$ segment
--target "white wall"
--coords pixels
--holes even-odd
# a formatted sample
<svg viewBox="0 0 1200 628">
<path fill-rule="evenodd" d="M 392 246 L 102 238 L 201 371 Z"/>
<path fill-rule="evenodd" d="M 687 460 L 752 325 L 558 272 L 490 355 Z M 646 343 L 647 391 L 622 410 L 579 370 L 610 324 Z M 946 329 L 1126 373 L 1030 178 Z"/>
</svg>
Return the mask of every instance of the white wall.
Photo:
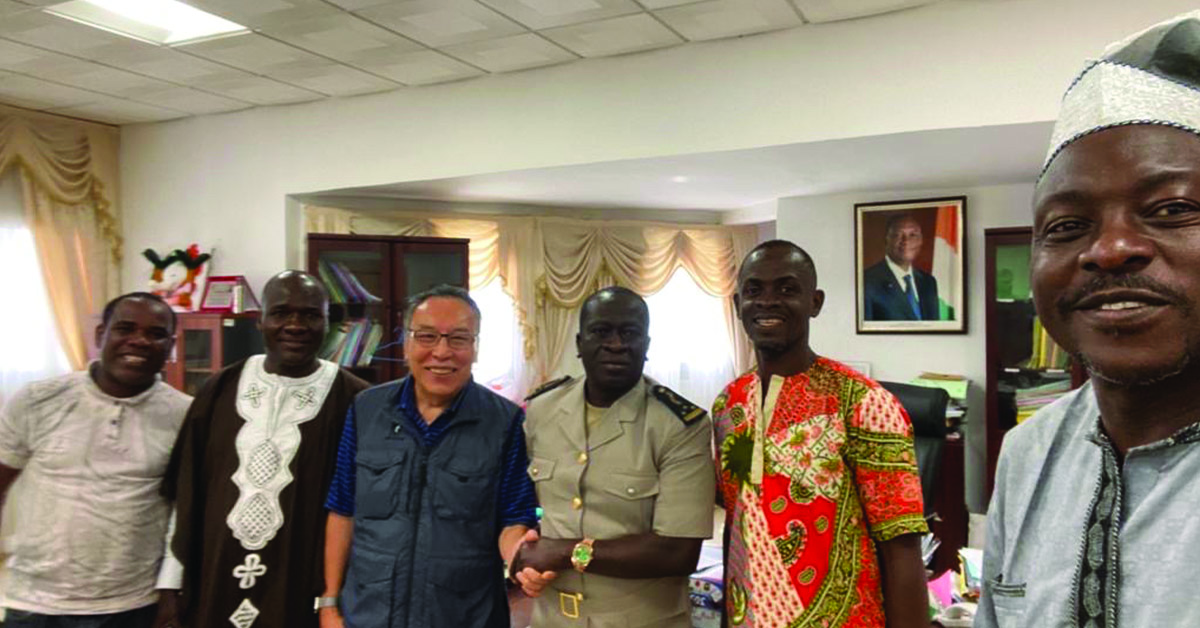
<svg viewBox="0 0 1200 628">
<path fill-rule="evenodd" d="M 1044 121 L 1054 117 L 1060 93 L 1086 57 L 1134 29 L 1194 7 L 1194 0 L 955 0 L 872 18 L 803 27 L 781 32 L 603 59 L 382 94 L 262 109 L 123 128 L 121 150 L 121 181 L 126 252 L 122 281 L 127 288 L 144 285 L 145 265 L 138 251 L 196 242 L 218 248 L 215 272 L 245 275 L 257 286 L 286 263 L 286 195 L 340 188 L 559 165 L 682 154 L 913 131 Z"/>
<path fill-rule="evenodd" d="M 984 228 L 1031 225 L 1032 183 L 948 190 L 915 190 L 858 193 L 816 197 L 781 198 L 776 223 L 777 237 L 795 242 L 809 251 L 817 266 L 820 286 L 827 294 L 822 314 L 813 322 L 811 342 L 817 353 L 841 360 L 870 362 L 874 380 L 907 381 L 925 371 L 965 375 L 972 383 L 967 433 L 966 475 L 968 508 L 975 513 L 986 510 L 983 496 L 986 458 L 984 420 L 985 353 L 984 306 Z M 967 301 L 968 333 L 964 335 L 857 335 L 856 330 L 854 259 L 854 203 L 914 199 L 966 194 Z"/>
</svg>

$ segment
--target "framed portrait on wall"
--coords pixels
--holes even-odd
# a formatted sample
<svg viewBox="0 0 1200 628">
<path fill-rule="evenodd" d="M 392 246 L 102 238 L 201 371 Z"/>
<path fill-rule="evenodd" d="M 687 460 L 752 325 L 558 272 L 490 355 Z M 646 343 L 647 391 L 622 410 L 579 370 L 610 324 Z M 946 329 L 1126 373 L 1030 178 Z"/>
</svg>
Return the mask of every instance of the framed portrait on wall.
<svg viewBox="0 0 1200 628">
<path fill-rule="evenodd" d="M 858 333 L 967 333 L 967 317 L 965 225 L 967 200 L 965 196 L 855 204 L 855 267 Z"/>
</svg>

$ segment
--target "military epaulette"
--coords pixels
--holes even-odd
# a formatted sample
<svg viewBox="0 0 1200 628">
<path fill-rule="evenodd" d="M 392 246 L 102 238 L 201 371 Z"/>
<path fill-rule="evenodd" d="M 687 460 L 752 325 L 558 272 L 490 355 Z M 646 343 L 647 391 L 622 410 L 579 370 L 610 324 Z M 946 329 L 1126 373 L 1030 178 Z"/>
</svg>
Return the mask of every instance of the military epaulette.
<svg viewBox="0 0 1200 628">
<path fill-rule="evenodd" d="M 571 381 L 572 377 L 568 375 L 545 383 L 538 387 L 525 397 L 525 401 L 528 402 L 536 397 L 565 384 Z"/>
<path fill-rule="evenodd" d="M 682 421 L 686 424 L 690 424 L 705 415 L 705 410 L 693 404 L 666 387 L 661 385 L 654 385 L 651 390 L 652 394 L 661 402 L 665 405 Z"/>
</svg>

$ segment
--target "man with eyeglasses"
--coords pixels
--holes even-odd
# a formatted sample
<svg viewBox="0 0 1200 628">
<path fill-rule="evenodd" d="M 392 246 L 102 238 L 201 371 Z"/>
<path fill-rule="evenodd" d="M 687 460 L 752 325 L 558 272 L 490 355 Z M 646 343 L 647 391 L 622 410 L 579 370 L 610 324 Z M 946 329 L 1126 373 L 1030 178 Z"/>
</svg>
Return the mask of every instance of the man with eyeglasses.
<svg viewBox="0 0 1200 628">
<path fill-rule="evenodd" d="M 323 500 L 332 476 L 335 445 L 350 403 L 369 384 L 330 362 L 317 357 L 328 327 L 328 295 L 321 282 L 307 273 L 291 270 L 276 274 L 263 288 L 263 312 L 259 324 L 266 351 L 225 368 L 203 384 L 188 412 L 164 479 L 164 492 L 175 504 L 175 525 L 159 581 L 161 598 L 157 628 L 206 628 L 231 625 L 237 628 L 304 628 L 318 625 L 312 606 L 323 585 L 321 544 L 324 536 Z"/>
<path fill-rule="evenodd" d="M 350 627 L 373 628 L 509 628 L 509 615 L 503 578 L 504 566 L 536 520 L 534 491 L 528 475 L 521 408 L 471 380 L 471 367 L 476 358 L 480 311 L 465 289 L 442 285 L 411 297 L 404 315 L 404 355 L 410 374 L 401 380 L 372 388 L 358 396 L 348 415 L 339 448 L 337 468 L 326 506 L 329 511 L 326 537 L 325 590 L 321 611 L 321 628 Z"/>
<path fill-rule="evenodd" d="M 711 453 L 711 423 L 706 412 L 642 375 L 649 344 L 647 306 L 642 298 L 626 288 L 608 287 L 588 297 L 582 307 L 576 345 L 587 376 L 583 379 L 562 378 L 545 385 L 529 397 L 526 437 L 531 461 L 529 468 L 542 507 L 541 538 L 531 532 L 511 567 L 527 594 L 537 597 L 533 618 L 533 628 L 600 626 L 687 628 L 691 626 L 688 586 L 703 540 L 712 535 L 715 492 L 714 462 Z"/>
</svg>

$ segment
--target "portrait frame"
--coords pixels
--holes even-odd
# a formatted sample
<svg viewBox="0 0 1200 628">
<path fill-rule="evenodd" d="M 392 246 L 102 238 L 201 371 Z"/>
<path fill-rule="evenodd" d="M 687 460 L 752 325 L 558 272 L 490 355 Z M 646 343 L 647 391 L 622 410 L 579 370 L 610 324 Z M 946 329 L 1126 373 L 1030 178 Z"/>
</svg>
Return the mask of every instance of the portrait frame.
<svg viewBox="0 0 1200 628">
<path fill-rule="evenodd" d="M 855 204 L 855 266 L 856 332 L 860 334 L 966 334 L 968 329 L 967 294 L 966 195 Z"/>
</svg>

